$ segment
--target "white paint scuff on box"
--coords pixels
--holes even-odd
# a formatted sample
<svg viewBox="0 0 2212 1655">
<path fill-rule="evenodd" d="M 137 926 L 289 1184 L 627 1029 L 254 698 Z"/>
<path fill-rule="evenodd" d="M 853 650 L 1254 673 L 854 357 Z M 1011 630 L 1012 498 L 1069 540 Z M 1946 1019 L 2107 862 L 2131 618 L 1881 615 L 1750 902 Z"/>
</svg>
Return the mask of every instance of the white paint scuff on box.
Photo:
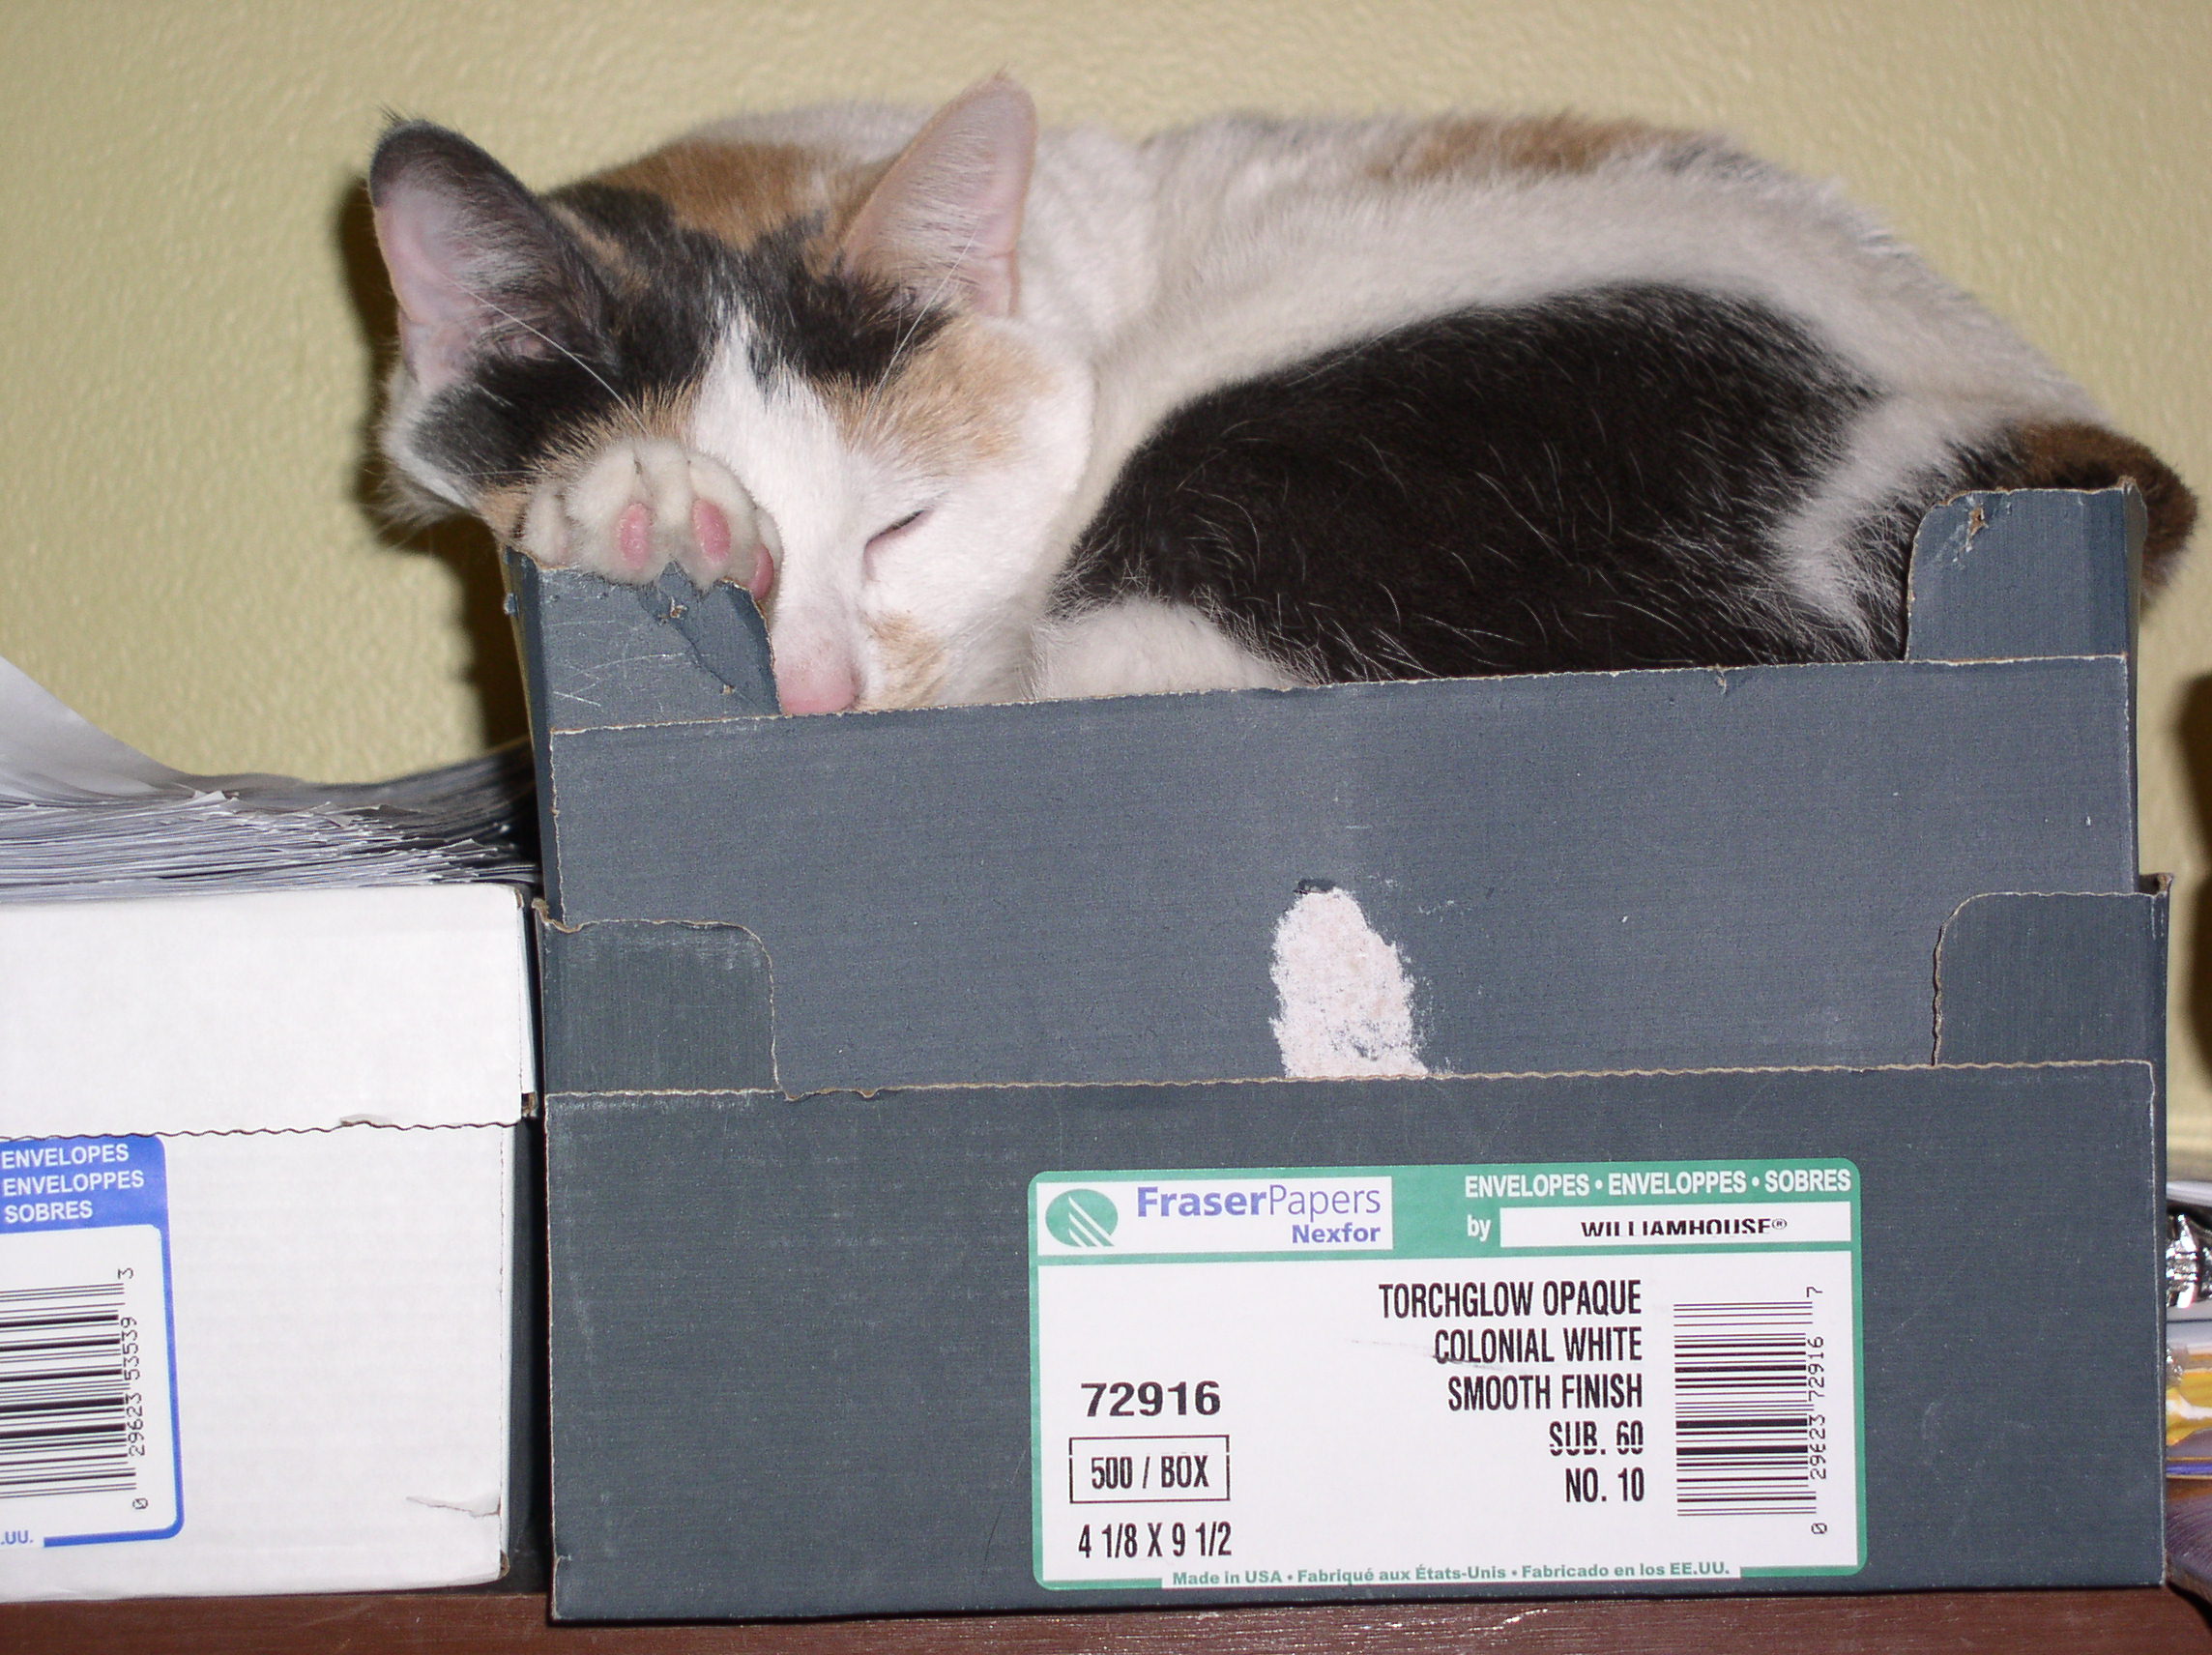
<svg viewBox="0 0 2212 1655">
<path fill-rule="evenodd" d="M 1376 931 L 1352 894 L 1338 886 L 1303 887 L 1275 928 L 1270 974 L 1278 997 L 1278 1015 L 1270 1022 L 1287 1077 L 1303 1078 L 1428 1074 L 1418 1049 L 1413 1011 L 1414 985 L 1400 950 Z"/>
</svg>

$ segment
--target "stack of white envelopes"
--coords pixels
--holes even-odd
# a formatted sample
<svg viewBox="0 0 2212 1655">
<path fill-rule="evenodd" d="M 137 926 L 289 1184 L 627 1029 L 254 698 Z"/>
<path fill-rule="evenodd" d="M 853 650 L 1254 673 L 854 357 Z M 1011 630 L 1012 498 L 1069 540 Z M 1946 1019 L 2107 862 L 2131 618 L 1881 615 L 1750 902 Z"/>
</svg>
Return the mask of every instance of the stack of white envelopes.
<svg viewBox="0 0 2212 1655">
<path fill-rule="evenodd" d="M 371 792 L 178 775 L 101 734 L 0 663 L 0 1598 L 352 1590 L 487 1582 L 506 1568 L 513 1511 L 515 1270 L 522 1120 L 535 1084 L 516 791 L 498 765 Z"/>
</svg>

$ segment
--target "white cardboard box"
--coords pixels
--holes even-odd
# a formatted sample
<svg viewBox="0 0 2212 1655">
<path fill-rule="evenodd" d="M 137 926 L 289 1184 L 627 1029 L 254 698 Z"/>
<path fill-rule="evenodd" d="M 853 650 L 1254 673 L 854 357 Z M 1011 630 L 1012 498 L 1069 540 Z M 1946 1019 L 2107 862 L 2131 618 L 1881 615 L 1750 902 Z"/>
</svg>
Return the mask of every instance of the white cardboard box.
<svg viewBox="0 0 2212 1655">
<path fill-rule="evenodd" d="M 0 1599 L 294 1592 L 437 1586 L 497 1579 L 508 1542 L 516 1135 L 533 1071 L 525 934 L 517 892 L 496 886 L 452 886 L 0 907 Z"/>
</svg>

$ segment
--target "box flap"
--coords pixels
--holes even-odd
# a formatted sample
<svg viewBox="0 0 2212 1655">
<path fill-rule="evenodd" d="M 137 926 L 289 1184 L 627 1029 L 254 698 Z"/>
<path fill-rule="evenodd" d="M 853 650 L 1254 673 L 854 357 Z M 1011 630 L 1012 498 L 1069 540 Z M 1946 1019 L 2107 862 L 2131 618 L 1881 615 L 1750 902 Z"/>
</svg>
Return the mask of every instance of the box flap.
<svg viewBox="0 0 2212 1655">
<path fill-rule="evenodd" d="M 349 1122 L 411 1125 L 514 1122 L 534 1083 L 524 916 L 517 892 L 502 886 L 454 885 L 0 907 L 0 1136 L 323 1128 Z"/>
<path fill-rule="evenodd" d="M 1179 1081 L 1303 1072 L 1276 1025 L 1294 1026 L 1276 965 L 1290 915 L 1310 890 L 1340 889 L 1392 977 L 1413 1068 L 1450 1072 L 1926 1061 L 1932 938 L 1968 897 L 2003 890 L 2131 893 L 2137 881 L 2129 601 L 2140 503 L 2116 490 L 1974 495 L 1930 515 L 1915 555 L 1909 660 L 1736 669 L 1573 674 L 774 717 L 757 615 L 733 588 L 700 597 L 518 568 L 514 585 L 539 748 L 546 902 L 562 927 L 631 926 L 564 950 L 547 980 L 583 1037 L 554 1036 L 562 1055 L 592 1045 L 628 977 L 685 982 L 684 1003 L 733 1001 L 732 1028 L 772 1016 L 773 1076 L 785 1090 L 978 1082 Z M 594 1056 L 593 1090 L 695 1083 L 707 1049 L 670 1035 L 649 1060 Z M 696 944 L 664 922 L 742 928 L 747 967 L 696 978 Z"/>
<path fill-rule="evenodd" d="M 2140 495 L 2131 486 L 2099 491 L 2035 490 L 1966 494 L 1929 512 L 1918 531 L 1910 567 L 1908 658 L 1956 661 L 2074 655 L 2127 655 L 2133 651 L 2137 581 L 2147 518 Z"/>
<path fill-rule="evenodd" d="M 2168 898 L 2164 887 L 2133 893 L 1987 893 L 1964 903 L 1946 921 L 1937 944 L 1935 1060 L 1940 1063 L 2038 1062 L 2138 1059 L 2163 1064 L 2165 1055 Z"/>
<path fill-rule="evenodd" d="M 775 1086 L 770 962 L 757 938 L 739 926 L 610 920 L 568 928 L 538 914 L 537 931 L 545 1031 L 544 1078 L 546 1090 L 740 1090 Z"/>
</svg>

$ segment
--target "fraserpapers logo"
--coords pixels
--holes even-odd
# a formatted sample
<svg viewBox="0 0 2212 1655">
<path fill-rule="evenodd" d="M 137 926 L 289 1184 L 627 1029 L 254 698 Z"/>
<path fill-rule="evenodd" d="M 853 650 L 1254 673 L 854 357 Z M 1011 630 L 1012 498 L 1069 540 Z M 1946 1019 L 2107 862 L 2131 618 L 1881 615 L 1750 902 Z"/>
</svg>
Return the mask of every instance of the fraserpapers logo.
<svg viewBox="0 0 2212 1655">
<path fill-rule="evenodd" d="M 1171 1173 L 1127 1175 L 1116 1178 L 1045 1176 L 1035 1183 L 1039 1256 L 1063 1256 L 1111 1249 L 1116 1256 L 1328 1252 L 1389 1252 L 1393 1243 L 1393 1183 L 1388 1176 L 1332 1177 L 1302 1175 L 1229 1174 L 1195 1176 Z"/>
<path fill-rule="evenodd" d="M 1111 1198 L 1092 1188 L 1078 1188 L 1064 1191 L 1053 1199 L 1045 1211 L 1044 1220 L 1047 1231 L 1056 1239 L 1068 1246 L 1085 1248 L 1110 1246 L 1119 1222 L 1119 1211 Z"/>
</svg>

